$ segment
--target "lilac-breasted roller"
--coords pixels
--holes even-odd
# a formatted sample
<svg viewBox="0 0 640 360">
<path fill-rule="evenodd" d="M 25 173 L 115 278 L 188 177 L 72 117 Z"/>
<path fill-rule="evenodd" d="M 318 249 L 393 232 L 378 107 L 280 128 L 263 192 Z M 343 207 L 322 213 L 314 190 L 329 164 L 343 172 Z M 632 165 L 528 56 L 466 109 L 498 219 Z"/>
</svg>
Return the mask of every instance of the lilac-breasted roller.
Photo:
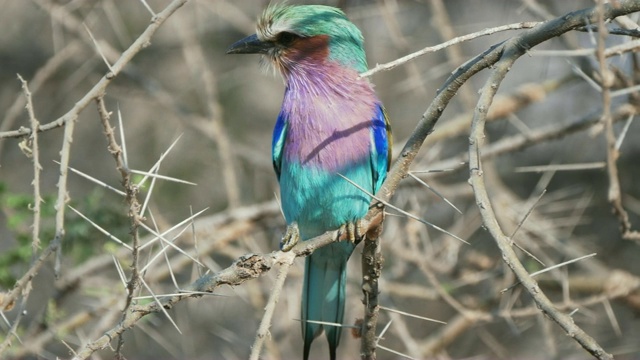
<svg viewBox="0 0 640 360">
<path fill-rule="evenodd" d="M 379 190 L 389 168 L 390 152 L 390 129 L 384 109 L 369 81 L 359 76 L 367 67 L 361 31 L 338 8 L 315 5 L 304 6 L 272 5 L 258 18 L 257 33 L 233 44 L 227 52 L 233 54 L 256 53 L 265 55 L 282 75 L 286 84 L 282 106 L 274 128 L 272 144 L 273 165 L 280 184 L 282 209 L 289 228 L 281 245 L 284 250 L 290 249 L 298 239 L 307 240 L 328 231 L 340 228 L 348 230 L 351 240 L 360 234 L 355 223 L 367 213 L 372 194 Z M 344 314 L 346 273 L 347 261 L 355 247 L 354 241 L 341 241 L 319 249 L 306 259 L 302 301 L 302 330 L 304 341 L 304 359 L 308 358 L 312 341 L 324 330 L 329 343 L 331 359 L 335 359 L 342 327 L 320 324 L 316 322 L 342 323 Z"/>
</svg>

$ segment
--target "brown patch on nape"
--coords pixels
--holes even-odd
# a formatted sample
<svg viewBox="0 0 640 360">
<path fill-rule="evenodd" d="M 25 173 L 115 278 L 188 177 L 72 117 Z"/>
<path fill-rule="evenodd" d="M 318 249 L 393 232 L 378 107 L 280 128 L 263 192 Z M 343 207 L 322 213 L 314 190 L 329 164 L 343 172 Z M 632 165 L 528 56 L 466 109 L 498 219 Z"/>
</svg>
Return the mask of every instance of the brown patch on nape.
<svg viewBox="0 0 640 360">
<path fill-rule="evenodd" d="M 316 36 L 308 37 L 296 39 L 287 50 L 285 55 L 290 61 L 297 62 L 302 60 L 322 62 L 329 54 L 329 35 L 318 35 Z"/>
</svg>

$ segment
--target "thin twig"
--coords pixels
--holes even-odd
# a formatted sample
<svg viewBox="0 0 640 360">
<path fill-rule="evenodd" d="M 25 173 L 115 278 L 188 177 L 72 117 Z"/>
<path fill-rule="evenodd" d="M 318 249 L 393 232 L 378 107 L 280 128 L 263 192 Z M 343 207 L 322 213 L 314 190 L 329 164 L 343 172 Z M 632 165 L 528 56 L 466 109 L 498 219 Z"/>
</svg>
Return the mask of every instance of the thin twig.
<svg viewBox="0 0 640 360">
<path fill-rule="evenodd" d="M 99 96 L 96 100 L 99 114 L 104 133 L 107 139 L 109 152 L 112 154 L 116 163 L 116 167 L 122 178 L 122 184 L 126 192 L 125 200 L 128 206 L 128 214 L 130 225 L 130 231 L 132 244 L 131 259 L 131 276 L 127 284 L 127 296 L 123 313 L 123 321 L 133 301 L 134 293 L 140 286 L 140 276 L 138 264 L 138 258 L 140 245 L 139 236 L 139 228 L 142 224 L 142 218 L 140 214 L 140 210 L 141 206 L 137 198 L 138 192 L 138 187 L 133 183 L 131 172 L 125 166 L 123 160 L 122 149 L 118 144 L 112 127 L 110 123 L 110 112 L 108 112 L 105 105 L 103 96 Z M 124 338 L 120 334 L 116 351 L 116 357 L 121 358 L 121 350 L 124 343 Z"/>
<path fill-rule="evenodd" d="M 532 273 L 528 276 L 533 277 L 564 266 L 571 264 L 584 259 L 592 257 L 597 255 L 596 253 L 592 253 L 584 256 L 557 264 L 554 265 Z M 517 283 L 512 285 L 500 291 L 503 293 L 511 289 L 521 283 L 519 282 Z"/>
<path fill-rule="evenodd" d="M 602 105 L 603 109 L 601 121 L 605 126 L 604 136 L 606 141 L 607 157 L 607 172 L 609 181 L 608 198 L 619 221 L 623 238 L 640 242 L 640 231 L 633 230 L 628 214 L 623 205 L 618 172 L 617 161 L 619 154 L 616 137 L 613 128 L 613 119 L 611 115 L 611 99 L 613 94 L 610 89 L 615 79 L 613 73 L 609 68 L 606 60 L 605 51 L 605 41 L 608 33 L 605 25 L 604 4 L 604 0 L 598 0 L 598 24 L 597 56 L 599 67 L 599 73 L 601 81 L 601 87 Z"/>
<path fill-rule="evenodd" d="M 490 159 L 498 156 L 504 154 L 524 149 L 549 140 L 562 138 L 580 131 L 584 131 L 598 125 L 600 118 L 600 112 L 592 112 L 587 115 L 565 124 L 555 124 L 533 130 L 527 135 L 519 134 L 504 138 L 490 144 L 485 147 L 481 155 L 482 160 Z M 458 170 L 468 163 L 468 152 L 457 156 L 434 163 L 433 166 Z M 614 121 L 620 121 L 636 114 L 636 108 L 629 104 L 622 104 L 614 111 L 613 116 Z"/>
<path fill-rule="evenodd" d="M 29 82 L 30 92 L 37 92 L 48 79 L 56 74 L 59 69 L 65 64 L 68 59 L 77 55 L 81 48 L 79 41 L 72 41 L 50 58 L 42 67 L 38 69 Z M 26 100 L 22 92 L 4 112 L 4 116 L 0 122 L 0 134 L 10 129 L 18 117 L 22 112 L 26 104 Z M 3 151 L 5 142 L 0 142 L 0 158 L 2 158 Z"/>
<path fill-rule="evenodd" d="M 79 113 L 87 107 L 91 102 L 102 94 L 108 86 L 120 73 L 129 62 L 143 49 L 149 44 L 152 37 L 155 33 L 169 17 L 189 0 L 173 0 L 165 9 L 154 17 L 149 25 L 145 30 L 118 59 L 112 66 L 112 70 L 104 76 L 79 100 L 75 103 L 73 108 L 57 119 L 48 123 L 44 124 L 39 127 L 39 131 L 45 131 L 60 127 L 73 122 L 77 119 Z M 30 135 L 31 130 L 27 128 L 21 128 L 17 130 L 9 131 L 0 133 L 0 138 L 21 137 Z"/>
<path fill-rule="evenodd" d="M 443 41 L 449 41 L 456 38 L 454 29 L 451 23 L 449 15 L 446 8 L 444 0 L 432 0 L 428 2 L 433 15 L 432 16 L 432 20 L 434 24 L 434 29 L 439 32 L 440 36 Z M 454 66 L 458 66 L 463 63 L 464 58 L 460 44 L 458 43 L 444 48 L 450 63 Z M 466 110 L 470 110 L 474 107 L 476 95 L 472 93 L 472 87 L 462 87 L 459 91 L 459 95 Z"/>
<path fill-rule="evenodd" d="M 389 70 L 406 63 L 428 53 L 435 52 L 457 44 L 483 36 L 491 35 L 498 32 L 513 30 L 528 29 L 532 28 L 539 24 L 539 22 L 522 22 L 490 28 L 469 34 L 457 37 L 450 40 L 434 46 L 427 47 L 419 51 L 410 54 L 385 64 L 378 64 L 373 68 L 361 74 L 362 77 L 368 77 L 378 72 Z"/>
<path fill-rule="evenodd" d="M 260 357 L 261 350 L 266 338 L 270 335 L 269 330 L 276 305 L 278 301 L 291 265 L 296 258 L 295 254 L 288 252 L 283 257 L 277 277 L 269 296 L 269 300 L 267 304 L 252 347 L 249 359 L 252 360 L 258 360 Z"/>
<path fill-rule="evenodd" d="M 592 162 L 594 163 L 566 164 L 554 164 L 550 165 L 530 166 L 524 166 L 515 168 L 514 172 L 544 172 L 549 171 L 553 172 L 560 171 L 575 171 L 597 169 L 601 169 L 606 166 L 606 162 Z"/>
<path fill-rule="evenodd" d="M 32 253 L 31 264 L 32 269 L 38 260 L 37 255 L 40 248 L 41 205 L 43 201 L 41 197 L 40 187 L 41 183 L 40 178 L 41 171 L 39 143 L 37 132 L 39 126 L 39 122 L 36 118 L 32 100 L 32 94 L 29 89 L 27 81 L 23 79 L 21 75 L 17 75 L 22 85 L 23 92 L 26 99 L 26 108 L 29 118 L 32 135 L 29 140 L 31 147 L 29 151 L 25 153 L 32 158 L 34 178 L 32 182 L 33 190 L 33 215 L 31 249 Z M 33 287 L 30 278 L 22 289 L 21 293 L 22 299 L 19 306 L 19 310 L 5 338 L 0 345 L 0 354 L 2 354 L 7 347 L 9 347 L 14 336 L 19 340 L 18 333 L 18 327 L 25 313 L 26 309 L 27 301 Z M 0 311 L 4 310 L 5 306 L 1 306 Z M 7 303 L 5 299 L 2 303 Z M 28 148 L 27 144 L 24 148 Z"/>
</svg>

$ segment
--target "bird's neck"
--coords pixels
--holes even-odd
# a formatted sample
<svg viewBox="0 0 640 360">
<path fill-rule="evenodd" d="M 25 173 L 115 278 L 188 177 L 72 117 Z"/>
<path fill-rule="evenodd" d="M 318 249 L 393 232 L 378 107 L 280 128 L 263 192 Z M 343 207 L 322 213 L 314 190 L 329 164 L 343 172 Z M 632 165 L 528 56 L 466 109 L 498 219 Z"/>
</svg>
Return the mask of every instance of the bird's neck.
<svg viewBox="0 0 640 360">
<path fill-rule="evenodd" d="M 310 110 L 316 108 L 333 108 L 357 103 L 374 104 L 377 100 L 371 84 L 367 79 L 361 78 L 356 70 L 325 59 L 318 62 L 309 62 L 301 61 L 289 67 L 283 73 L 286 83 L 285 96 L 283 106 L 285 110 L 295 111 L 297 106 L 303 104 Z"/>
</svg>

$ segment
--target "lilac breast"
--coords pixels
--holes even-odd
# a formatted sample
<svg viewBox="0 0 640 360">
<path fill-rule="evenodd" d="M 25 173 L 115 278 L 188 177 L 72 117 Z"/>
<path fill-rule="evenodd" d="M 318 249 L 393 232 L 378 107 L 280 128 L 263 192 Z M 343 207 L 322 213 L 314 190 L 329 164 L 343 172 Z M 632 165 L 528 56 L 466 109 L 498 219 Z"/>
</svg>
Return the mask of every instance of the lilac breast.
<svg viewBox="0 0 640 360">
<path fill-rule="evenodd" d="M 305 68 L 303 74 L 290 73 L 287 79 L 287 87 L 283 104 L 283 110 L 287 116 L 288 126 L 284 149 L 284 155 L 287 161 L 294 161 L 306 166 L 315 167 L 334 172 L 362 161 L 366 157 L 370 156 L 371 136 L 370 128 L 375 110 L 376 97 L 371 86 L 367 80 L 358 78 L 358 74 L 353 70 L 342 68 L 336 64 L 325 63 L 325 66 Z"/>
</svg>

